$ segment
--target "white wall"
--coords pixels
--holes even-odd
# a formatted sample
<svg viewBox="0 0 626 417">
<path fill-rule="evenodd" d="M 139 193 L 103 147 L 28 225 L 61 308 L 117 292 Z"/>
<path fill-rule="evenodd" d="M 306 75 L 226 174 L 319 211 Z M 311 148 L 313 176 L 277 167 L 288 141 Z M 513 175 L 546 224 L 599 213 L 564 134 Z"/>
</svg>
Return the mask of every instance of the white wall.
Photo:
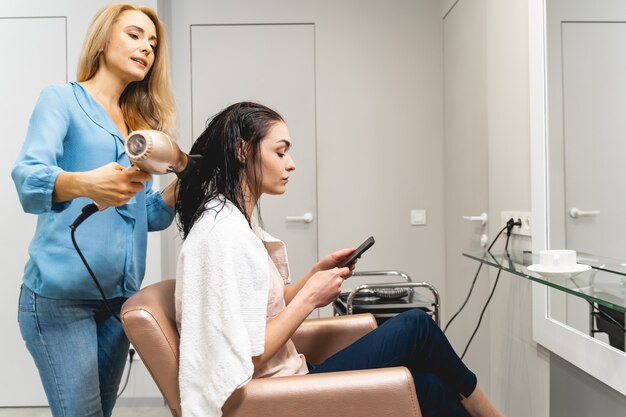
<svg viewBox="0 0 626 417">
<path fill-rule="evenodd" d="M 458 206 L 472 215 L 478 214 L 478 202 L 472 207 L 472 199 L 481 198 L 484 208 L 490 216 L 487 231 L 491 241 L 500 229 L 500 213 L 505 210 L 530 211 L 530 179 L 528 91 L 527 14 L 525 2 L 493 0 L 460 0 L 446 3 L 441 12 L 444 22 L 445 73 L 450 75 L 444 84 L 445 98 L 456 102 L 446 102 L 445 125 L 446 144 L 445 155 L 446 212 L 451 214 L 446 218 L 446 290 L 453 304 L 446 307 L 446 322 L 456 310 L 465 296 L 479 263 L 461 257 L 461 251 L 478 249 L 468 235 L 468 230 L 459 220 Z M 485 318 L 466 356 L 466 362 L 476 373 L 481 384 L 495 404 L 508 416 L 547 416 L 549 403 L 549 361 L 547 353 L 532 340 L 532 309 L 530 283 L 512 275 L 502 274 Z M 495 282 L 496 272 L 491 268 L 483 268 L 469 304 L 448 331 L 454 346 L 460 354 L 476 324 L 481 310 Z M 475 160 L 475 170 L 465 173 L 470 179 L 453 177 L 452 173 L 459 171 L 458 165 Z M 514 248 L 530 248 L 529 240 L 514 238 L 509 245 Z M 461 77 L 466 77 L 465 83 L 456 85 Z M 494 248 L 504 248 L 503 239 Z M 474 138 L 460 142 L 459 137 Z M 488 189 L 483 191 L 476 183 L 483 185 Z"/>
<path fill-rule="evenodd" d="M 530 183 L 530 157 L 528 55 L 528 14 L 526 1 L 486 0 L 487 10 L 487 69 L 489 168 L 489 209 L 492 214 L 491 224 L 494 231 L 499 225 L 500 213 L 505 210 L 530 211 L 531 204 Z M 530 282 L 509 274 L 502 274 L 490 308 L 490 325 L 492 396 L 509 416 L 549 416 L 549 354 L 532 339 L 532 295 Z M 513 248 L 530 249 L 530 240 L 517 238 L 512 241 Z M 495 271 L 491 271 L 491 286 L 495 278 Z"/>
<path fill-rule="evenodd" d="M 556 355 L 550 354 L 550 417 L 571 417 L 596 416 L 626 416 L 626 396 L 625 396 Z"/>
</svg>

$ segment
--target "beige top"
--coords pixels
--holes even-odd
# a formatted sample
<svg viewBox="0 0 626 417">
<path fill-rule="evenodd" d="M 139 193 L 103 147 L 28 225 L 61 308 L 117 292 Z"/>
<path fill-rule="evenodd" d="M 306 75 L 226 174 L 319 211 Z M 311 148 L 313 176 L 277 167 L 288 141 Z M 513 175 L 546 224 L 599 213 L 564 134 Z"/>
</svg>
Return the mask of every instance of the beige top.
<svg viewBox="0 0 626 417">
<path fill-rule="evenodd" d="M 290 338 L 286 344 L 281 347 L 261 368 L 254 373 L 253 378 L 285 376 L 309 373 L 304 355 L 298 353 Z M 269 261 L 269 266 L 270 278 L 267 310 L 266 317 L 268 322 L 274 318 L 285 308 L 284 289 L 284 281 L 271 255 Z M 282 248 L 278 248 L 278 252 L 282 249 L 284 252 L 284 243 Z M 281 257 L 276 257 L 278 262 Z M 279 268 L 284 265 L 278 265 Z"/>
</svg>

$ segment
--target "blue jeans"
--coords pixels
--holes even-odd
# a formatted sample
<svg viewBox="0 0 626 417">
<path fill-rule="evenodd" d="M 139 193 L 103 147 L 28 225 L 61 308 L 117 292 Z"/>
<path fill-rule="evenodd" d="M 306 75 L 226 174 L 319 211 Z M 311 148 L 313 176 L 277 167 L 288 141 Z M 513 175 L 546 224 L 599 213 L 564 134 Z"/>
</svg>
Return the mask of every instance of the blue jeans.
<svg viewBox="0 0 626 417">
<path fill-rule="evenodd" d="M 19 303 L 18 321 L 23 339 L 37 366 L 53 416 L 58 417 L 107 417 L 111 415 L 128 352 L 129 343 L 119 322 L 110 314 L 101 300 L 57 300 L 43 297 L 22 286 Z M 114 311 L 119 312 L 126 298 L 116 298 L 109 301 Z"/>
<path fill-rule="evenodd" d="M 421 411 L 424 417 L 470 416 L 460 403 L 460 394 L 466 397 L 472 393 L 477 384 L 476 376 L 466 367 L 450 345 L 446 337 L 433 320 L 422 310 L 416 309 L 404 312 L 387 321 L 379 327 L 354 343 L 329 358 L 321 364 L 311 366 L 310 373 L 319 373 L 339 371 L 384 368 L 398 366 L 406 366 L 412 374 Z"/>
</svg>

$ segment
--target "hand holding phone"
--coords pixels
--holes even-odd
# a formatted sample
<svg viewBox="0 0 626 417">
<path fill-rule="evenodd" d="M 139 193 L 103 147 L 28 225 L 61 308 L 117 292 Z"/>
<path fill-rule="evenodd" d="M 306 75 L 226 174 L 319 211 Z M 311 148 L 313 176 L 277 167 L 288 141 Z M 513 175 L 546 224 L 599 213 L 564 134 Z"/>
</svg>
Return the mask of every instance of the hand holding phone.
<svg viewBox="0 0 626 417">
<path fill-rule="evenodd" d="M 338 266 L 340 268 L 347 267 L 353 263 L 357 259 L 368 249 L 375 243 L 375 239 L 371 236 L 365 240 L 351 255 Z"/>
</svg>

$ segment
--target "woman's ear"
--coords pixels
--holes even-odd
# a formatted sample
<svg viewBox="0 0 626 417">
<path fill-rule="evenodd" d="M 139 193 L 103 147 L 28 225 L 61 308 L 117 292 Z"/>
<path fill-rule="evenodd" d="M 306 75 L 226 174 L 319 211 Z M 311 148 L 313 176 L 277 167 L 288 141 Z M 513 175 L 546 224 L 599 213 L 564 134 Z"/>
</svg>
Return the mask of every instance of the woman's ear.
<svg viewBox="0 0 626 417">
<path fill-rule="evenodd" d="M 248 148 L 248 143 L 243 140 L 244 139 L 238 138 L 236 144 L 236 156 L 240 163 L 245 164 Z"/>
</svg>

